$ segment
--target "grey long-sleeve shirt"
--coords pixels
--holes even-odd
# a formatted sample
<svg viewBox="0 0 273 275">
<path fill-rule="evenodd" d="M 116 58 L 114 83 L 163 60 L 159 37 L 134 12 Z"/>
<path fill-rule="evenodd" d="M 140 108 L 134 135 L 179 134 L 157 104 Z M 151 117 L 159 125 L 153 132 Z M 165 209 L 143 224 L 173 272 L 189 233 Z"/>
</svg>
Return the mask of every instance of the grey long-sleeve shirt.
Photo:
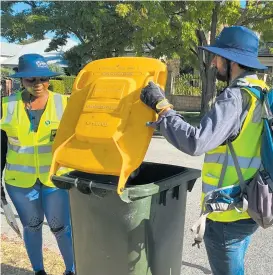
<svg viewBox="0 0 273 275">
<path fill-rule="evenodd" d="M 245 77 L 257 79 L 257 76 L 249 73 L 246 73 L 232 82 L 230 86 L 223 91 L 216 99 L 216 101 L 212 108 L 202 119 L 199 126 L 195 127 L 186 122 L 183 117 L 173 110 L 168 111 L 165 115 L 160 117 L 160 118 L 155 124 L 158 128 L 163 136 L 174 146 L 183 152 L 193 156 L 197 156 L 216 148 L 222 144 L 228 139 L 234 138 L 238 135 L 250 108 L 250 96 L 247 92 L 240 89 L 243 85 L 244 79 Z"/>
</svg>

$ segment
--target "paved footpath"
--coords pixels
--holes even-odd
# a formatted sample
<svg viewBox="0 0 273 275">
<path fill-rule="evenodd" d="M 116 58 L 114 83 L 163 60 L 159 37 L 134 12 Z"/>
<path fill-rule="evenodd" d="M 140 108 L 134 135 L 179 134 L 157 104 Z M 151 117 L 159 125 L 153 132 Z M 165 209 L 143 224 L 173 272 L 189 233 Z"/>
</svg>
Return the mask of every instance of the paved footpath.
<svg viewBox="0 0 273 275">
<path fill-rule="evenodd" d="M 189 229 L 199 216 L 200 210 L 201 182 L 199 178 L 194 187 L 192 192 L 188 194 L 184 244 L 181 275 L 193 275 L 212 274 L 208 262 L 204 246 L 203 244 L 200 249 L 192 246 L 193 236 Z M 269 275 L 273 274 L 273 228 L 265 230 L 259 229 L 254 236 L 246 257 L 246 275 Z M 146 157 L 146 161 L 165 163 L 201 169 L 203 160 L 203 156 L 199 157 L 191 157 L 182 153 L 172 146 L 162 137 L 154 137 L 147 153 Z M 47 225 L 44 228 L 44 242 L 47 248 L 58 251 L 56 242 Z M 9 236 L 7 237 L 15 237 L 15 235 L 1 215 L 1 232 Z"/>
</svg>

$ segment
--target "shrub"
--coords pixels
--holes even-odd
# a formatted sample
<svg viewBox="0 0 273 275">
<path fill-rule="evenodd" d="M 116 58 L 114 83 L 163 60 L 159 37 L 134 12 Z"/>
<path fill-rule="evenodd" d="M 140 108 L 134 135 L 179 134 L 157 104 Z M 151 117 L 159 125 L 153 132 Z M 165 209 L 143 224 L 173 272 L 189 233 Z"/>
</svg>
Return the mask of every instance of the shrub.
<svg viewBox="0 0 273 275">
<path fill-rule="evenodd" d="M 65 89 L 64 82 L 61 80 L 50 79 L 49 81 L 50 87 L 49 85 L 49 90 L 53 91 L 53 92 L 61 94 L 65 94 Z"/>
<path fill-rule="evenodd" d="M 59 78 L 61 78 L 64 84 L 65 90 L 65 94 L 71 94 L 74 81 L 76 77 L 74 76 L 62 76 Z"/>
</svg>

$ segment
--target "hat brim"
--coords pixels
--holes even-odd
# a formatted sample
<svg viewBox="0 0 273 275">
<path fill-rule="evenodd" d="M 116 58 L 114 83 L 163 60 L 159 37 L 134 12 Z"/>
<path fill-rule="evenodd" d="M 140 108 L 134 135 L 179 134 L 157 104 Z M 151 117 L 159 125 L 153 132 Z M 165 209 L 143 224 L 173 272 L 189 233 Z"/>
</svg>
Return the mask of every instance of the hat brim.
<svg viewBox="0 0 273 275">
<path fill-rule="evenodd" d="M 9 77 L 14 78 L 22 78 L 39 77 L 52 77 L 61 75 L 61 73 L 57 73 L 49 71 L 45 72 L 46 71 L 38 71 L 38 70 L 34 72 L 18 72 L 9 76 Z"/>
<path fill-rule="evenodd" d="M 225 58 L 229 60 L 237 63 L 241 65 L 259 70 L 265 70 L 269 68 L 267 67 L 260 63 L 260 62 L 257 57 L 251 56 L 246 54 L 246 53 L 236 49 L 232 49 L 222 48 L 210 46 L 204 46 L 199 48 L 210 52 Z"/>
</svg>

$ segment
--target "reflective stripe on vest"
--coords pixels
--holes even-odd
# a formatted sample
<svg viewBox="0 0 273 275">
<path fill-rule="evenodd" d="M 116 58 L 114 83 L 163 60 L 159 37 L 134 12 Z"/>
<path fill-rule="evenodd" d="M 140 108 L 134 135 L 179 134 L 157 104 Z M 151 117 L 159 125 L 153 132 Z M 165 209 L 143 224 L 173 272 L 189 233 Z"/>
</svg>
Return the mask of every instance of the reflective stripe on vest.
<svg viewBox="0 0 273 275">
<path fill-rule="evenodd" d="M 46 165 L 48 166 L 40 166 L 39 169 L 39 173 L 49 173 L 50 169 L 51 166 L 49 165 L 50 166 Z"/>
<path fill-rule="evenodd" d="M 34 147 L 32 146 L 21 146 L 15 145 L 8 143 L 8 149 L 13 151 L 17 153 L 26 154 L 34 154 Z"/>
<path fill-rule="evenodd" d="M 253 168 L 257 169 L 259 168 L 261 163 L 261 159 L 259 157 L 255 157 L 251 158 L 237 156 L 239 157 L 237 157 L 240 167 L 245 169 L 249 168 Z M 225 159 L 225 153 L 218 153 L 214 154 L 206 154 L 204 161 L 204 163 L 212 163 L 223 164 Z M 234 166 L 235 168 L 234 162 L 231 155 L 228 155 L 228 166 Z"/>
<path fill-rule="evenodd" d="M 34 154 L 34 146 L 22 146 L 14 145 L 9 143 L 8 146 L 9 150 L 11 150 L 17 153 L 26 154 Z M 47 153 L 51 153 L 52 151 L 52 146 L 50 145 L 43 145 L 38 147 L 38 153 L 40 154 Z"/>
<path fill-rule="evenodd" d="M 6 170 L 11 171 L 17 171 L 25 173 L 34 174 L 36 174 L 36 168 L 32 166 L 27 166 L 16 164 L 11 164 L 7 163 L 6 166 Z"/>
<path fill-rule="evenodd" d="M 32 174 L 36 174 L 36 168 L 32 166 L 28 166 L 16 164 L 11 164 L 7 163 L 6 165 L 6 169 L 10 171 L 16 171 L 26 173 Z M 39 169 L 39 173 L 48 173 L 50 169 L 50 166 L 40 166 Z"/>
<path fill-rule="evenodd" d="M 52 145 L 46 145 L 42 146 L 39 146 L 38 149 L 38 154 L 49 153 L 53 152 L 52 151 Z"/>
<path fill-rule="evenodd" d="M 17 95 L 15 94 L 13 95 L 12 95 L 8 97 L 7 98 L 8 101 L 7 112 L 5 119 L 3 122 L 3 123 L 7 124 L 11 122 L 14 111 L 16 107 L 18 101 L 17 100 Z"/>
<path fill-rule="evenodd" d="M 61 120 L 63 114 L 64 108 L 62 98 L 63 97 L 59 94 L 54 94 L 54 100 L 56 112 L 56 114 L 59 120 Z"/>
</svg>

